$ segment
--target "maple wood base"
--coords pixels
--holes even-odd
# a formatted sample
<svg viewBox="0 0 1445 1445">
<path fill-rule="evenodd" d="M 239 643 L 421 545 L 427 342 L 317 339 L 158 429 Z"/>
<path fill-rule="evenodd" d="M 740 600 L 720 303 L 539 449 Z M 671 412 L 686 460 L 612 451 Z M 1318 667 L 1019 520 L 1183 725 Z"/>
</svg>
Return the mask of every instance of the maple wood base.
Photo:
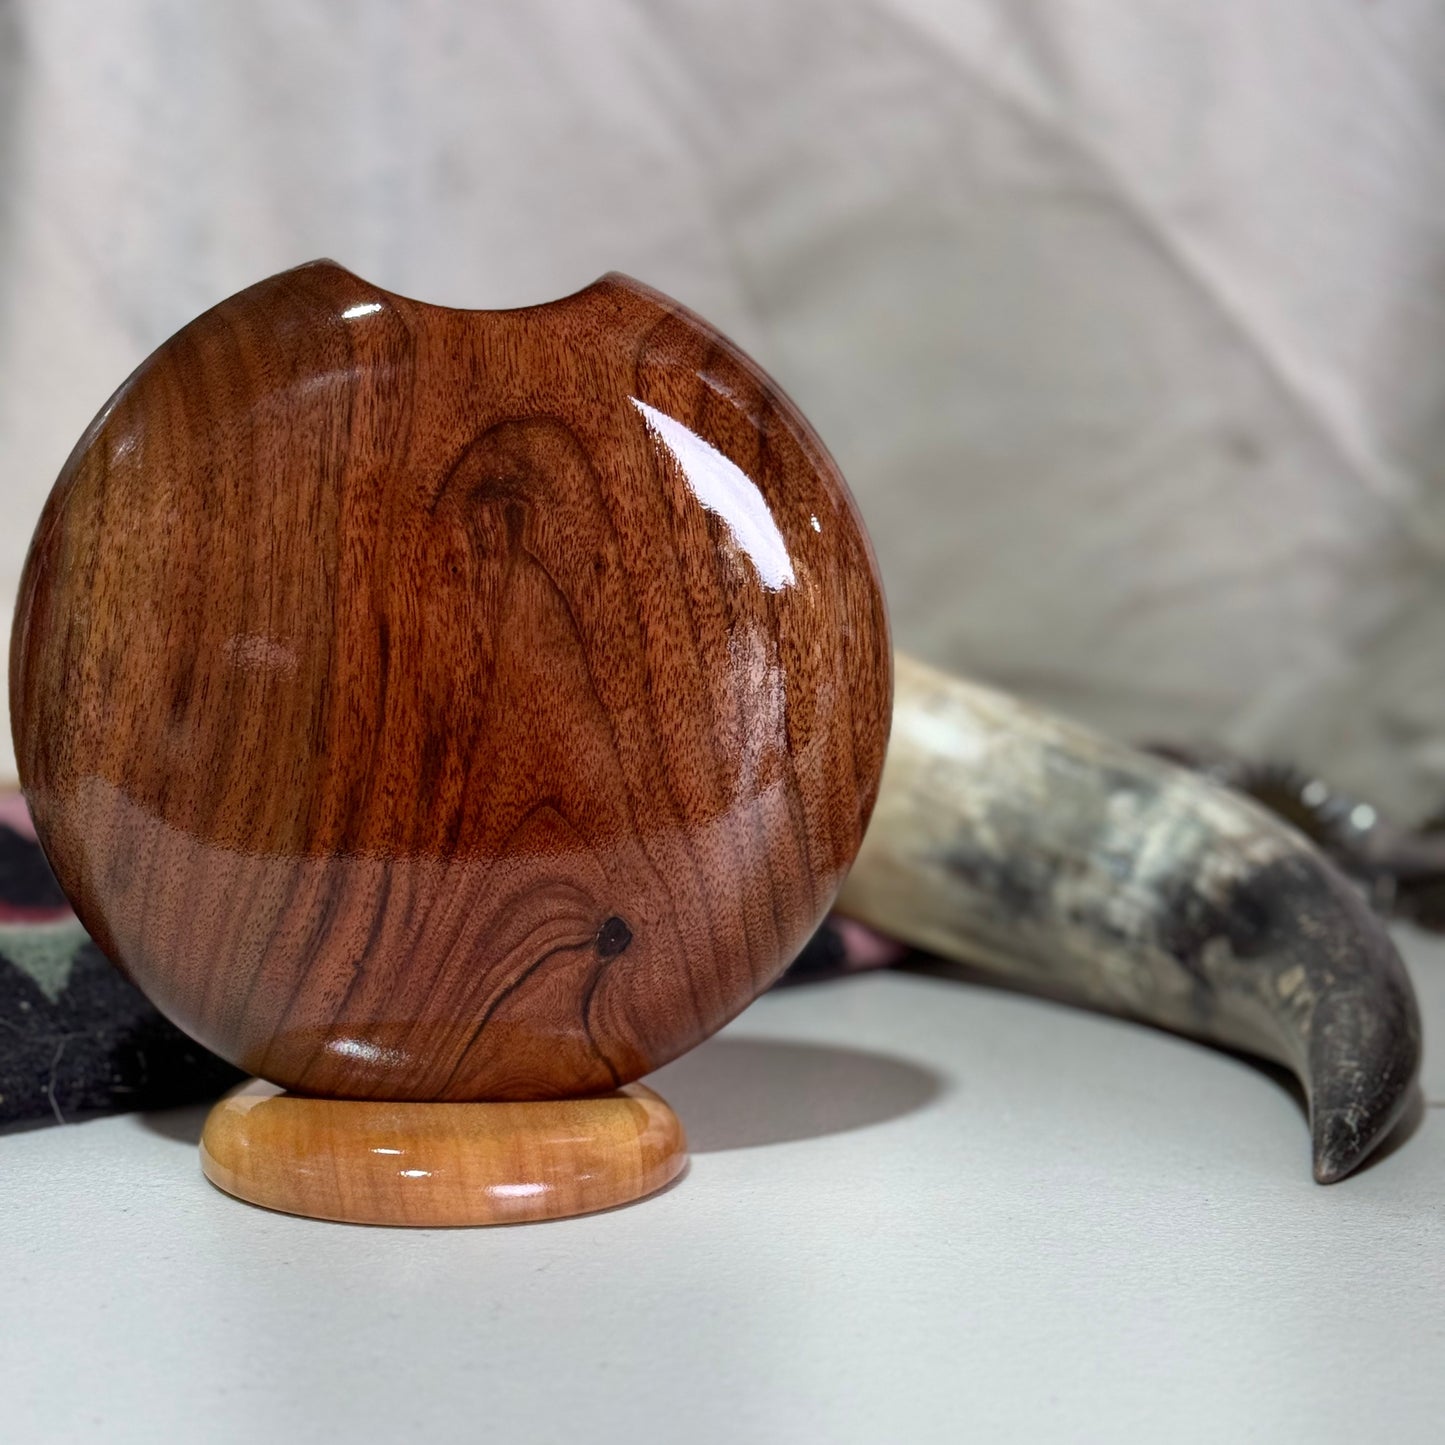
<svg viewBox="0 0 1445 1445">
<path fill-rule="evenodd" d="M 685 1134 L 675 1113 L 658 1095 L 637 1083 L 603 1096 L 561 1101 L 488 1103 L 394 1103 L 295 1096 L 261 1080 L 250 1080 L 223 1098 L 208 1116 L 200 1146 L 203 1173 L 215 1186 L 245 1201 L 283 1212 L 352 1223 L 433 1227 L 531 1222 L 583 1214 L 639 1200 L 679 1176 L 687 1160 Z"/>
</svg>

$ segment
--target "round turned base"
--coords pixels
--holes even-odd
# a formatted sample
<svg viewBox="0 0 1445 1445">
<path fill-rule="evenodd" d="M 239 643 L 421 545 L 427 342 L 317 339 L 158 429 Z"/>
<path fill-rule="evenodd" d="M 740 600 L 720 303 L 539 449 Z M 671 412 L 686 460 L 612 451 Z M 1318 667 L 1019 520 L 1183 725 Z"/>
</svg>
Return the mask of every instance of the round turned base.
<svg viewBox="0 0 1445 1445">
<path fill-rule="evenodd" d="M 208 1116 L 200 1145 L 202 1168 L 209 1181 L 238 1198 L 278 1211 L 351 1223 L 436 1227 L 520 1223 L 573 1216 L 632 1202 L 659 1190 L 678 1176 L 686 1162 L 686 1137 L 675 1113 L 658 1095 L 637 1083 L 603 1096 L 574 1100 L 510 1103 L 396 1103 L 297 1096 L 261 1080 L 250 1080 L 219 1101 Z"/>
</svg>

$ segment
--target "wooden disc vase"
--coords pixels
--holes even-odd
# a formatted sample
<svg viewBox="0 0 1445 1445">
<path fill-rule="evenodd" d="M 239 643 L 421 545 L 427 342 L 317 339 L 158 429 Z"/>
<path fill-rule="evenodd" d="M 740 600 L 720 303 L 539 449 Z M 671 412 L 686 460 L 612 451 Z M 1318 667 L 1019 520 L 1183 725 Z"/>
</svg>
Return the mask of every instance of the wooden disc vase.
<svg viewBox="0 0 1445 1445">
<path fill-rule="evenodd" d="M 744 354 L 683 307 L 617 274 L 557 303 L 511 311 L 448 310 L 389 294 L 326 261 L 266 280 L 218 305 L 165 342 L 118 390 L 75 447 L 42 514 L 22 579 L 11 657 L 11 698 L 20 774 L 46 852 L 77 913 L 101 946 L 173 1020 L 210 1048 L 289 1093 L 223 1103 L 207 1130 L 210 1177 L 252 1199 L 225 1147 L 328 1157 L 337 1167 L 315 1195 L 259 1200 L 307 1214 L 407 1223 L 484 1221 L 578 1212 L 531 1176 L 568 1110 L 594 1111 L 578 1135 L 619 1156 L 620 1200 L 655 1189 L 682 1166 L 681 1129 L 654 1130 L 658 1101 L 624 1087 L 709 1036 L 777 977 L 819 922 L 856 854 L 877 790 L 891 707 L 890 645 L 876 567 L 846 485 L 800 413 Z M 450 1204 L 425 1205 L 424 1175 L 360 1208 L 346 1152 L 374 1149 L 380 1119 L 388 1138 L 426 1139 Z M 500 1213 L 487 1176 L 518 1188 Z"/>
</svg>

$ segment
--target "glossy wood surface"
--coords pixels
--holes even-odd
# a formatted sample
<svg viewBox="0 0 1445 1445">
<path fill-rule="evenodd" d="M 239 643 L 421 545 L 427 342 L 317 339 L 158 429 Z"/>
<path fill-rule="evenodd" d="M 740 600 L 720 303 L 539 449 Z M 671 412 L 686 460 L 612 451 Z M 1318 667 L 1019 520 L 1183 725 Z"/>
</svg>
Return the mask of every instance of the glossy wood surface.
<svg viewBox="0 0 1445 1445">
<path fill-rule="evenodd" d="M 511 1103 L 397 1103 L 300 1097 L 255 1079 L 229 1094 L 209 1114 L 201 1142 L 202 1168 L 211 1182 L 232 1195 L 267 1208 L 321 1219 L 378 1225 L 451 1226 L 519 1223 L 566 1217 L 624 1204 L 653 1193 L 676 1178 L 686 1163 L 686 1141 L 678 1118 L 663 1100 L 641 1084 L 591 1099 Z"/>
<path fill-rule="evenodd" d="M 554 304 L 508 312 L 461 312 L 401 299 L 323 261 L 274 278 L 226 300 L 165 343 L 121 388 L 76 447 L 43 514 L 23 577 L 10 669 L 21 776 L 51 863 L 91 934 L 181 1027 L 245 1069 L 309 1094 L 396 1099 L 546 1098 L 609 1090 L 662 1064 L 721 1026 L 778 975 L 823 914 L 856 852 L 877 790 L 892 696 L 889 639 L 873 558 L 841 476 L 797 410 L 737 348 L 673 302 L 619 275 Z"/>
</svg>

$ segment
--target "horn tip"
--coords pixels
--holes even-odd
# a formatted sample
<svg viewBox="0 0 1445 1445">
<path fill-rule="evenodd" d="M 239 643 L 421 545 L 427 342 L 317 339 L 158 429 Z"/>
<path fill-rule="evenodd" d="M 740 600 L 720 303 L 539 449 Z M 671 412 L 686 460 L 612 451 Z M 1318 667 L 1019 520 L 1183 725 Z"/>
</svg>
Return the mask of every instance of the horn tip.
<svg viewBox="0 0 1445 1445">
<path fill-rule="evenodd" d="M 1316 1131 L 1313 1141 L 1313 1173 L 1316 1183 L 1323 1185 L 1337 1183 L 1353 1172 L 1364 1160 L 1370 1151 L 1370 1145 L 1361 1146 L 1358 1136 L 1341 1127 L 1322 1132 Z"/>
<path fill-rule="evenodd" d="M 1416 1091 L 1415 1070 L 1409 1057 L 1413 1052 L 1409 1041 L 1402 1041 L 1395 1066 L 1372 1088 L 1364 1088 L 1334 1103 L 1318 1101 L 1311 1122 L 1314 1179 L 1320 1184 L 1333 1184 L 1347 1177 L 1373 1156 L 1391 1151 L 1382 1148 L 1398 1127 L 1403 1133 L 1410 1130 L 1410 1103 Z"/>
</svg>

